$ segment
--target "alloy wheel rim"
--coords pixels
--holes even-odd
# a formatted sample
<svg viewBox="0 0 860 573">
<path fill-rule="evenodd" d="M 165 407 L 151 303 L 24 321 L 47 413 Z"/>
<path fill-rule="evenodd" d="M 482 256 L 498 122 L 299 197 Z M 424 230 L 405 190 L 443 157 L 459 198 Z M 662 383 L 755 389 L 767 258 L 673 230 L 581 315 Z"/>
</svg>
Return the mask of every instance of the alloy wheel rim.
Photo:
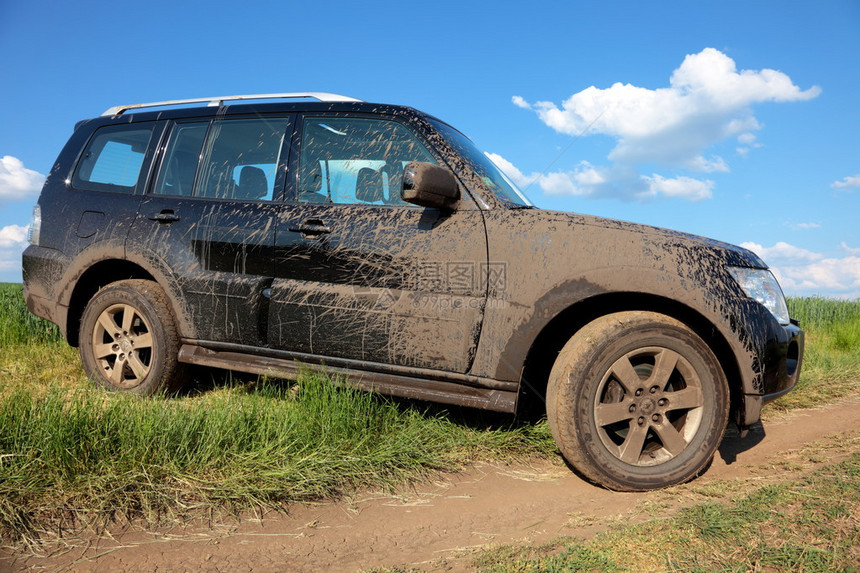
<svg viewBox="0 0 860 573">
<path fill-rule="evenodd" d="M 688 360 L 675 351 L 660 347 L 646 347 L 631 351 L 616 360 L 604 375 L 598 387 L 593 410 L 594 420 L 601 443 L 615 457 L 625 463 L 636 466 L 652 466 L 668 462 L 683 452 L 696 435 L 701 426 L 704 409 L 704 398 L 701 379 Z"/>
<path fill-rule="evenodd" d="M 102 311 L 97 319 L 93 334 L 93 357 L 107 380 L 115 387 L 126 389 L 135 387 L 143 381 L 151 369 L 153 339 L 149 326 L 140 312 L 129 304 L 115 304 Z"/>
</svg>

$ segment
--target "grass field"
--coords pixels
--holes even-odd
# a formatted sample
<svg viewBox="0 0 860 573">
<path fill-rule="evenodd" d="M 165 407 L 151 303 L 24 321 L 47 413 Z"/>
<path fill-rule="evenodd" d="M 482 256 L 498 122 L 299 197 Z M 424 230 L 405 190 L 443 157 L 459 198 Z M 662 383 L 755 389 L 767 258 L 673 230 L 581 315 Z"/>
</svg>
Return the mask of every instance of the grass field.
<svg viewBox="0 0 860 573">
<path fill-rule="evenodd" d="M 27 539 L 41 531 L 104 524 L 110 519 L 144 518 L 152 522 L 181 513 L 213 508 L 230 511 L 329 497 L 356 487 L 387 487 L 419 478 L 434 470 L 453 471 L 474 460 L 553 455 L 554 447 L 546 422 L 517 426 L 510 417 L 395 400 L 355 390 L 319 375 L 305 374 L 296 384 L 263 380 L 202 380 L 204 388 L 177 398 L 137 399 L 94 389 L 82 372 L 77 353 L 62 342 L 55 329 L 28 315 L 23 308 L 20 285 L 0 285 L 0 340 L 3 348 L 0 371 L 5 380 L 0 393 L 0 531 L 4 536 Z"/>
<path fill-rule="evenodd" d="M 554 457 L 556 450 L 545 422 L 517 423 L 509 417 L 390 399 L 356 391 L 318 375 L 304 375 L 296 384 L 268 380 L 203 379 L 199 388 L 177 398 L 138 399 L 101 392 L 85 380 L 76 351 L 62 341 L 56 328 L 30 315 L 24 308 L 20 285 L 0 285 L 0 375 L 0 532 L 4 537 L 27 541 L 44 532 L 84 526 L 100 527 L 110 521 L 143 518 L 152 523 L 168 517 L 205 510 L 241 511 L 261 506 L 275 507 L 299 500 L 330 497 L 355 488 L 392 486 L 440 470 L 454 470 L 477 460 L 508 460 L 531 457 Z M 860 301 L 844 302 L 814 298 L 789 300 L 792 313 L 807 330 L 807 352 L 799 388 L 769 408 L 785 410 L 830 401 L 860 389 Z"/>
<path fill-rule="evenodd" d="M 840 301 L 815 297 L 803 298 L 792 298 L 788 300 L 791 316 L 799 320 L 806 333 L 806 347 L 800 380 L 795 390 L 767 407 L 773 410 L 788 410 L 799 407 L 811 407 L 856 393 L 860 387 L 860 300 L 850 301 Z"/>
</svg>

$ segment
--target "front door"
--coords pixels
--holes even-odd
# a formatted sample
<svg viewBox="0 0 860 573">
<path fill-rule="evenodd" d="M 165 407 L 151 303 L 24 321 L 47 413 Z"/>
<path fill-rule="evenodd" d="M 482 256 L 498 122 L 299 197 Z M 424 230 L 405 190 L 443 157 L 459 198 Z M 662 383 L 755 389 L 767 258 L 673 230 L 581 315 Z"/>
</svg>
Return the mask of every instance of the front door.
<svg viewBox="0 0 860 573">
<path fill-rule="evenodd" d="M 399 195 L 403 166 L 410 161 L 437 161 L 415 134 L 402 124 L 386 119 L 308 116 L 303 119 L 295 201 L 285 205 L 279 216 L 275 250 L 275 273 L 269 315 L 269 340 L 272 347 L 314 355 L 466 373 L 471 363 L 483 315 L 486 292 L 487 247 L 482 214 L 466 195 L 459 210 L 452 212 L 423 208 L 402 202 Z"/>
</svg>

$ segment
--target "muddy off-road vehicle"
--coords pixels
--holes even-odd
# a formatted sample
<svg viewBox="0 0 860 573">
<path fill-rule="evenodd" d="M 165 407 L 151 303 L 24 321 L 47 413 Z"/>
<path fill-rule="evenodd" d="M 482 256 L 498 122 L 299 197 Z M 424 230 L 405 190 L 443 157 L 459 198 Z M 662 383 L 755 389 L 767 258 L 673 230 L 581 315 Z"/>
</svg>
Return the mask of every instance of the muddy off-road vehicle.
<svg viewBox="0 0 860 573">
<path fill-rule="evenodd" d="M 543 405 L 562 455 L 587 478 L 615 490 L 646 490 L 686 481 L 707 467 L 731 418 L 742 430 L 757 421 L 763 404 L 791 389 L 797 383 L 804 346 L 802 330 L 790 319 L 780 287 L 759 257 L 742 248 L 677 232 L 596 217 L 537 209 L 467 137 L 442 121 L 411 108 L 367 103 L 334 94 L 307 93 L 180 100 L 109 108 L 101 117 L 79 122 L 46 181 L 34 213 L 23 263 L 27 308 L 58 325 L 71 345 L 79 347 L 86 374 L 108 389 L 145 395 L 174 391 L 183 384 L 186 364 L 289 377 L 306 368 L 344 375 L 357 386 L 398 396 L 514 413 L 526 403 Z"/>
</svg>

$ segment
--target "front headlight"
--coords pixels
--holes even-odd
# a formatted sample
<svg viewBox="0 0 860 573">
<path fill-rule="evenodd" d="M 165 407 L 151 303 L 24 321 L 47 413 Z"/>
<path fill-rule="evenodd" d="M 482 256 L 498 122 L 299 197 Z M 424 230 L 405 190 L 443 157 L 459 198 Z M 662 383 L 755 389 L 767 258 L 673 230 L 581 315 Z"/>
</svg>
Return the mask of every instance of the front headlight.
<svg viewBox="0 0 860 573">
<path fill-rule="evenodd" d="M 771 312 L 781 325 L 787 325 L 791 322 L 783 293 L 777 281 L 769 270 L 737 267 L 730 267 L 729 270 L 736 281 L 747 295 L 764 306 Z"/>
<path fill-rule="evenodd" d="M 30 226 L 29 226 L 27 239 L 30 244 L 38 246 L 40 241 L 41 217 L 41 210 L 39 205 L 35 205 L 32 211 Z"/>
</svg>

